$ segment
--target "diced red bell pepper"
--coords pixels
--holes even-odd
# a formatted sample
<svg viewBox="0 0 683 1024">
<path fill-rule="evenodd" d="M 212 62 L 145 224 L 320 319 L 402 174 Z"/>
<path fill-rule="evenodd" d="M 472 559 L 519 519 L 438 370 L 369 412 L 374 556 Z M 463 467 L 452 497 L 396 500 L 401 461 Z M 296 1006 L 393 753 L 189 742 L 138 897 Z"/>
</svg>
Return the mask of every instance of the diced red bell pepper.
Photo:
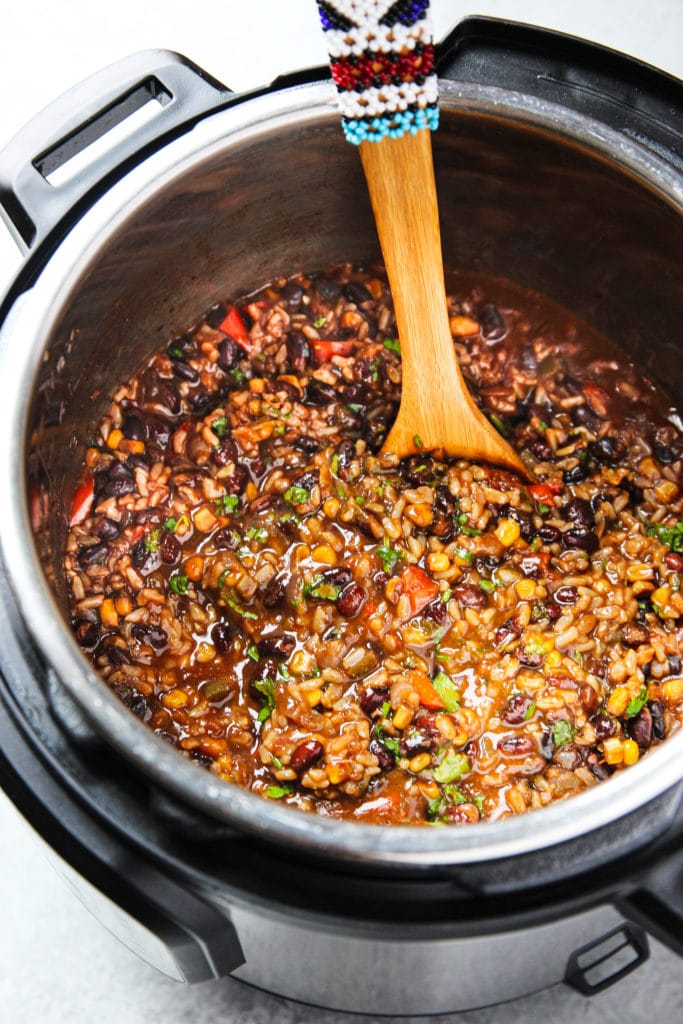
<svg viewBox="0 0 683 1024">
<path fill-rule="evenodd" d="M 528 487 L 529 493 L 537 502 L 548 505 L 552 505 L 554 497 L 560 492 L 562 485 L 558 482 L 548 482 L 550 483 L 533 484 Z"/>
<path fill-rule="evenodd" d="M 425 673 L 420 670 L 414 669 L 409 671 L 408 678 L 410 684 L 419 696 L 421 706 L 433 711 L 444 710 L 446 705 L 443 699 Z"/>
<path fill-rule="evenodd" d="M 219 326 L 219 330 L 228 335 L 246 352 L 250 352 L 253 346 L 246 326 L 236 307 L 231 304 L 225 317 Z"/>
<path fill-rule="evenodd" d="M 346 357 L 352 354 L 353 346 L 353 340 L 342 341 L 328 340 L 317 340 L 311 342 L 312 351 L 314 360 L 317 366 L 329 361 L 335 355 Z"/>
<path fill-rule="evenodd" d="M 82 483 L 77 489 L 74 495 L 71 509 L 70 526 L 72 527 L 81 523 L 87 518 L 91 510 L 94 498 L 94 481 L 92 475 Z"/>
<path fill-rule="evenodd" d="M 436 583 L 424 570 L 417 566 L 409 565 L 402 570 L 400 577 L 402 588 L 402 593 L 409 597 L 411 609 L 411 617 L 419 614 L 438 595 L 439 589 Z"/>
</svg>

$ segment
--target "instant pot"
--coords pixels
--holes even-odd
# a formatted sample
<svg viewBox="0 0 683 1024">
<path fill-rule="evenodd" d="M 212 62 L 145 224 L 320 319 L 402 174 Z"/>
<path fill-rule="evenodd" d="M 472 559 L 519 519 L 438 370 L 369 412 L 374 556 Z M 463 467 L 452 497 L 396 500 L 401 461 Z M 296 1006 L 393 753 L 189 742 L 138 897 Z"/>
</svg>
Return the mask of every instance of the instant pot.
<svg viewBox="0 0 683 1024">
<path fill-rule="evenodd" d="M 487 1005 L 564 981 L 587 994 L 603 990 L 647 958 L 649 933 L 683 955 L 683 730 L 611 781 L 541 811 L 471 828 L 381 827 L 306 815 L 215 780 L 145 729 L 93 672 L 70 634 L 60 557 L 83 448 L 118 382 L 127 379 L 148 353 L 218 300 L 250 289 L 274 275 L 342 260 L 367 261 L 380 255 L 358 156 L 344 140 L 327 68 L 290 75 L 247 95 L 235 95 L 180 55 L 153 50 L 122 61 L 63 96 L 25 128 L 0 155 L 0 206 L 27 259 L 0 307 L 0 367 L 5 384 L 0 411 L 0 602 L 5 623 L 0 645 L 0 784 L 52 850 L 59 869 L 78 895 L 123 942 L 171 977 L 190 982 L 231 975 L 291 998 L 335 1008 L 378 1014 L 429 1014 Z M 433 139 L 446 265 L 511 279 L 565 305 L 624 347 L 679 403 L 683 395 L 683 87 L 680 82 L 616 53 L 555 33 L 497 20 L 469 19 L 458 25 L 439 47 L 442 127 Z M 66 179 L 65 163 L 138 109 L 152 103 L 156 116 Z"/>
</svg>

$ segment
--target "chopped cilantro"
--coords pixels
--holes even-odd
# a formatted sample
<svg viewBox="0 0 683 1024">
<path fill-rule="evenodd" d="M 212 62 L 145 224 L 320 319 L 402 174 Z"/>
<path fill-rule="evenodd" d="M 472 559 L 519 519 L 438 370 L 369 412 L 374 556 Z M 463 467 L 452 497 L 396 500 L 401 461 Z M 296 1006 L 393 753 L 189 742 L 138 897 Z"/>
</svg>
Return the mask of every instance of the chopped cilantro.
<svg viewBox="0 0 683 1024">
<path fill-rule="evenodd" d="M 344 499 L 345 497 L 345 493 L 344 489 L 341 485 L 337 485 L 337 495 L 339 499 Z"/>
<path fill-rule="evenodd" d="M 280 771 L 284 769 L 284 766 L 280 760 L 273 754 L 271 764 L 276 771 Z"/>
<path fill-rule="evenodd" d="M 647 535 L 655 537 L 672 551 L 678 553 L 683 552 L 683 521 L 679 521 L 672 528 L 661 523 L 651 524 L 647 526 Z"/>
<path fill-rule="evenodd" d="M 456 556 L 460 558 L 466 562 L 471 565 L 474 561 L 474 557 L 475 557 L 473 552 L 461 547 L 457 547 L 455 551 Z"/>
<path fill-rule="evenodd" d="M 339 462 L 339 457 L 338 453 L 335 453 L 332 458 L 331 463 L 331 471 L 334 476 L 338 476 Z"/>
<path fill-rule="evenodd" d="M 441 598 L 444 604 L 447 604 L 450 599 L 452 595 L 452 591 L 450 587 L 449 587 L 441 594 Z"/>
<path fill-rule="evenodd" d="M 532 717 L 536 710 L 536 702 L 532 701 L 524 715 L 524 721 L 528 720 Z"/>
<path fill-rule="evenodd" d="M 313 328 L 317 329 L 321 328 L 326 322 L 327 319 L 326 316 L 319 316 L 313 323 Z"/>
<path fill-rule="evenodd" d="M 355 498 L 356 503 L 360 506 L 364 505 L 366 500 L 363 496 L 357 495 Z"/>
<path fill-rule="evenodd" d="M 539 431 L 540 429 L 543 433 L 544 432 L 549 428 L 549 424 L 544 421 L 540 421 L 539 426 Z"/>
<path fill-rule="evenodd" d="M 158 551 L 159 545 L 159 541 L 160 529 L 156 529 L 146 537 L 144 541 L 144 547 L 146 551 L 151 553 Z"/>
<path fill-rule="evenodd" d="M 575 730 L 567 720 L 561 719 L 552 724 L 551 730 L 554 746 L 559 747 L 571 743 L 575 734 Z"/>
<path fill-rule="evenodd" d="M 469 520 L 466 512 L 461 509 L 458 499 L 455 500 L 455 511 L 453 515 L 453 522 L 460 532 L 470 536 L 478 536 L 483 532 L 469 525 Z"/>
<path fill-rule="evenodd" d="M 493 593 L 496 589 L 496 584 L 493 580 L 483 579 L 480 582 L 480 588 L 486 593 Z"/>
<path fill-rule="evenodd" d="M 250 540 L 255 540 L 261 542 L 268 540 L 268 531 L 262 527 L 251 527 L 245 532 L 245 537 Z"/>
<path fill-rule="evenodd" d="M 543 515 L 547 514 L 550 510 L 550 506 L 546 504 L 539 502 L 537 505 L 538 514 Z"/>
<path fill-rule="evenodd" d="M 423 443 L 420 437 L 416 434 L 413 439 L 415 446 L 419 449 L 423 448 Z"/>
<path fill-rule="evenodd" d="M 400 346 L 398 339 L 385 338 L 383 342 L 383 347 L 399 355 L 400 355 L 401 351 Z"/>
<path fill-rule="evenodd" d="M 234 611 L 242 617 L 246 619 L 256 619 L 257 615 L 244 607 L 239 600 L 236 592 L 233 587 L 227 594 L 222 594 L 226 604 Z M 219 579 L 219 590 L 220 588 L 220 577 Z"/>
<path fill-rule="evenodd" d="M 211 427 L 214 433 L 220 438 L 224 436 L 227 430 L 228 426 L 227 418 L 223 416 L 218 418 L 211 423 Z"/>
<path fill-rule="evenodd" d="M 637 697 L 632 698 L 629 702 L 626 708 L 626 716 L 630 718 L 637 716 L 646 703 L 648 695 L 648 691 L 646 687 L 642 687 Z"/>
<path fill-rule="evenodd" d="M 247 651 L 247 655 L 256 662 L 260 661 L 260 657 L 257 645 L 253 644 L 248 647 Z"/>
<path fill-rule="evenodd" d="M 459 709 L 461 699 L 460 694 L 453 681 L 443 670 L 439 670 L 436 675 L 433 681 L 433 685 L 443 700 L 448 712 L 453 712 Z"/>
<path fill-rule="evenodd" d="M 265 791 L 266 795 L 269 799 L 277 800 L 289 795 L 293 792 L 293 784 L 289 783 L 284 783 L 277 785 L 271 785 L 267 787 Z"/>
<path fill-rule="evenodd" d="M 363 408 L 362 404 L 350 402 L 352 403 L 347 403 L 347 408 L 351 411 L 355 413 L 361 412 Z"/>
<path fill-rule="evenodd" d="M 240 385 L 246 382 L 246 376 L 242 370 L 238 368 L 234 368 L 229 372 L 234 381 L 236 385 Z"/>
<path fill-rule="evenodd" d="M 309 490 L 303 486 L 291 485 L 284 493 L 283 497 L 285 501 L 291 504 L 301 505 L 310 501 L 311 495 Z"/>
<path fill-rule="evenodd" d="M 189 581 L 187 576 L 183 574 L 178 573 L 170 577 L 169 586 L 173 592 L 179 595 L 183 595 L 187 594 L 189 586 Z"/>
<path fill-rule="evenodd" d="M 176 346 L 170 346 L 167 350 L 168 355 L 175 359 L 182 359 L 184 353 L 180 347 Z"/>
<path fill-rule="evenodd" d="M 461 777 L 470 771 L 471 767 L 468 759 L 463 753 L 458 753 L 450 747 L 433 773 L 434 781 L 441 783 L 450 783 Z"/>
<path fill-rule="evenodd" d="M 341 588 L 325 579 L 322 574 L 316 573 L 303 588 L 303 593 L 304 597 L 312 597 L 321 600 L 336 601 L 341 592 Z"/>
<path fill-rule="evenodd" d="M 380 708 L 381 716 L 386 718 L 391 710 L 391 706 L 390 701 L 384 701 Z"/>
<path fill-rule="evenodd" d="M 385 573 L 390 573 L 397 561 L 404 557 L 403 552 L 399 549 L 392 547 L 388 539 L 384 537 L 381 544 L 376 547 L 376 552 L 382 562 Z"/>
<path fill-rule="evenodd" d="M 235 511 L 239 508 L 240 501 L 238 495 L 226 494 L 217 499 L 215 509 L 217 515 L 229 514 Z"/>
<path fill-rule="evenodd" d="M 260 695 L 262 706 L 258 716 L 258 721 L 262 722 L 268 719 L 272 713 L 275 707 L 274 693 L 275 685 L 274 681 L 268 677 L 255 681 L 252 686 Z"/>
<path fill-rule="evenodd" d="M 170 517 L 162 524 L 163 528 L 170 532 L 175 532 L 178 527 L 182 524 L 189 525 L 189 519 L 184 513 L 180 518 Z"/>
</svg>

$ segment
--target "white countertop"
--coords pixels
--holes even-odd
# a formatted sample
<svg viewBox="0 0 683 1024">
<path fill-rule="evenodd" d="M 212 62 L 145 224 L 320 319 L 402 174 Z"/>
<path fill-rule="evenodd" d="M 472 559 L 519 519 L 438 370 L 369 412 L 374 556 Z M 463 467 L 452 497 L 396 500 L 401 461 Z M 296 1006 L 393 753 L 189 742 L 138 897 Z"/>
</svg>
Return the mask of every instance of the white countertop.
<svg viewBox="0 0 683 1024">
<path fill-rule="evenodd" d="M 352 1016 L 306 1008 L 256 991 L 234 980 L 188 988 L 163 978 L 120 945 L 84 910 L 50 867 L 41 844 L 6 798 L 0 793 L 0 1021 L 40 1024 L 238 1024 L 351 1024 Z M 47 102 L 86 75 L 130 53 L 154 46 L 178 50 L 237 91 L 264 84 L 282 72 L 325 62 L 326 55 L 313 0 L 249 0 L 245 3 L 167 0 L 161 5 L 122 0 L 110 5 L 63 0 L 61 4 L 35 0 L 7 1 L 0 17 L 0 147 Z M 471 13 L 503 17 L 562 30 L 621 50 L 683 78 L 683 0 L 481 0 L 472 3 L 432 0 L 436 38 Z M 615 987 L 589 1001 L 563 986 L 496 1008 L 461 1014 L 456 1020 L 472 1024 L 497 1024 L 514 1021 L 529 1024 L 646 1024 L 671 1024 L 683 1020 L 683 961 L 653 941 L 651 960 Z M 22 261 L 0 225 L 0 295 Z"/>
</svg>

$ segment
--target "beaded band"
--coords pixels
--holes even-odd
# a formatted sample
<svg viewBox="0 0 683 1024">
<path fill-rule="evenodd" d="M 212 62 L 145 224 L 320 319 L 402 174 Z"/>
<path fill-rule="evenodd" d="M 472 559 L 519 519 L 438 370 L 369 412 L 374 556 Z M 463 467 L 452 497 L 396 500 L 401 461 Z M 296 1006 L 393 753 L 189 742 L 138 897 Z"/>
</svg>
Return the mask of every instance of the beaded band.
<svg viewBox="0 0 683 1024">
<path fill-rule="evenodd" d="M 385 137 L 398 138 L 407 133 L 414 134 L 423 129 L 436 129 L 439 120 L 437 78 L 434 72 L 434 53 L 428 0 L 317 0 L 327 45 L 333 79 L 337 87 L 343 127 L 347 140 L 356 145 L 366 141 L 378 141 Z"/>
</svg>

